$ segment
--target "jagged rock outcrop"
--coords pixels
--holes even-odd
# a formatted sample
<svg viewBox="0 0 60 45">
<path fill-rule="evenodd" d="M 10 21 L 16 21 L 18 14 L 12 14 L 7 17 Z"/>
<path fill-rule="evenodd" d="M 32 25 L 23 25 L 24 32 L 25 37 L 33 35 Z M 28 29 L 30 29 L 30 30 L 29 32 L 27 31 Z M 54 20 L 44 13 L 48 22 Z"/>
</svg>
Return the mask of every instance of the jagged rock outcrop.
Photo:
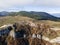
<svg viewBox="0 0 60 45">
<path fill-rule="evenodd" d="M 43 40 L 44 35 L 45 36 L 52 39 L 53 38 L 57 37 L 58 36 L 56 32 L 52 30 L 51 30 L 49 25 L 45 24 L 41 23 L 43 24 L 39 24 L 32 22 L 28 21 L 30 22 L 21 22 L 15 23 L 7 30 L 10 30 L 8 34 L 7 32 L 8 36 L 7 34 L 6 38 L 4 38 L 2 39 L 2 35 L 0 39 L 2 40 L 4 39 L 6 41 L 3 41 L 7 43 L 5 44 L 7 45 L 54 45 L 46 39 L 44 38 Z M 2 44 L 2 45 L 6 45 L 4 44 Z M 3 32 L 5 32 L 4 30 Z M 8 28 L 8 27 L 7 26 L 7 28 Z M 11 29 L 12 28 L 14 29 Z M 44 39 L 45 39 L 45 40 L 44 41 Z M 1 40 L 1 42 L 2 42 L 2 41 Z"/>
</svg>

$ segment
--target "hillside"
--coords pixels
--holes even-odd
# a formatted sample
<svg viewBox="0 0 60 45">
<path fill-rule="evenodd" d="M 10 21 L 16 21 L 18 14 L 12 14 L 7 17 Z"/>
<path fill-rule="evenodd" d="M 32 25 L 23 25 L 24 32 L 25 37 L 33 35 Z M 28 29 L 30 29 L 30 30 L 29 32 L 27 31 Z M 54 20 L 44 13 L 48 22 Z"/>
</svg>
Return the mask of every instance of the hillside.
<svg viewBox="0 0 60 45">
<path fill-rule="evenodd" d="M 16 22 L 25 21 L 31 21 L 36 20 L 28 17 L 18 16 L 3 16 L 5 17 L 0 17 L 0 26 L 8 24 L 12 24 Z"/>
<path fill-rule="evenodd" d="M 32 21 L 36 23 L 42 23 L 49 24 L 51 26 L 56 27 L 60 27 L 60 22 L 58 21 L 45 20 L 35 20 L 35 19 L 23 16 L 3 16 L 5 17 L 0 17 L 0 26 L 7 24 L 12 24 L 16 22 L 25 21 Z"/>
<path fill-rule="evenodd" d="M 18 12 L 18 15 L 26 16 L 39 20 L 51 20 L 55 21 L 60 20 L 58 18 L 51 15 L 45 12 L 36 12 L 30 11 L 32 12 L 20 11 L 22 12 Z"/>
<path fill-rule="evenodd" d="M 37 20 L 51 20 L 56 21 L 60 21 L 60 18 L 53 16 L 45 12 L 35 12 L 33 11 L 29 12 L 25 11 L 22 11 L 18 12 L 2 12 L 1 11 L 0 16 L 7 16 L 5 15 L 10 16 L 14 16 L 18 15 L 28 17 L 33 18 Z"/>
</svg>

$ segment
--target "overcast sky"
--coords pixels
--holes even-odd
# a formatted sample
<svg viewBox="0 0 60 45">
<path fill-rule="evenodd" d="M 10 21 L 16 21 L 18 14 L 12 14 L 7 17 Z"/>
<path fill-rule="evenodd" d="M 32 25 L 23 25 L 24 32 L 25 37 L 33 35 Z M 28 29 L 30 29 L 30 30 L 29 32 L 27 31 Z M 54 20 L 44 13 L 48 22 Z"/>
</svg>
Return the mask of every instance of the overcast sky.
<svg viewBox="0 0 60 45">
<path fill-rule="evenodd" d="M 41 11 L 51 13 L 60 13 L 60 0 L 0 0 L 0 11 L 22 11 L 20 10 L 25 11 L 23 10 L 28 11 Z"/>
</svg>

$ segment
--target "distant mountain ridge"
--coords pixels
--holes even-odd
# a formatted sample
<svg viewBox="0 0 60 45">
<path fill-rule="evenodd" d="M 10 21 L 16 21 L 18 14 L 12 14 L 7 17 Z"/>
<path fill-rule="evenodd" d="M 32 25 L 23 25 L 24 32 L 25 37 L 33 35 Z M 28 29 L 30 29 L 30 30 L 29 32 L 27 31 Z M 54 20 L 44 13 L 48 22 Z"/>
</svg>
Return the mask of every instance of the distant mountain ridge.
<svg viewBox="0 0 60 45">
<path fill-rule="evenodd" d="M 56 16 L 60 18 L 60 13 L 53 13 L 52 15 Z"/>
<path fill-rule="evenodd" d="M 25 11 L 22 11 L 18 12 L 0 12 L 0 16 L 17 16 L 15 15 L 25 16 L 39 20 L 48 20 L 59 21 L 60 19 L 60 18 L 53 16 L 52 15 L 45 12 L 41 12 L 29 11 L 31 12 Z"/>
<path fill-rule="evenodd" d="M 1 13 L 0 11 L 0 16 L 5 16 L 9 14 L 9 12 L 3 11 Z"/>
</svg>

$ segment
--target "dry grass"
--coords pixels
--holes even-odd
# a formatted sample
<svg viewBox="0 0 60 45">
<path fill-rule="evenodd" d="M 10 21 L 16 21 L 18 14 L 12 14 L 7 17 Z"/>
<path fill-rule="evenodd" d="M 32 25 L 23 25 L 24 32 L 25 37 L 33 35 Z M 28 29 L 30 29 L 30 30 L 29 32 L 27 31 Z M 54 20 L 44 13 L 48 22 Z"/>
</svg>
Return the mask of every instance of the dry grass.
<svg viewBox="0 0 60 45">
<path fill-rule="evenodd" d="M 44 20 L 43 20 L 39 22 L 47 24 L 53 27 L 60 27 L 60 22 L 56 21 Z"/>
<path fill-rule="evenodd" d="M 47 20 L 40 20 L 40 21 L 32 19 L 32 18 L 20 16 L 8 16 L 4 17 L 0 17 L 0 26 L 5 25 L 3 24 L 8 24 L 17 22 L 22 21 L 34 21 L 36 23 L 43 23 L 48 24 L 53 27 L 60 27 L 60 22 L 53 21 Z"/>
<path fill-rule="evenodd" d="M 12 24 L 16 22 L 23 21 L 30 21 L 35 20 L 27 17 L 17 16 L 7 16 L 5 17 L 0 17 L 0 26 L 4 25 L 5 24 Z"/>
</svg>

